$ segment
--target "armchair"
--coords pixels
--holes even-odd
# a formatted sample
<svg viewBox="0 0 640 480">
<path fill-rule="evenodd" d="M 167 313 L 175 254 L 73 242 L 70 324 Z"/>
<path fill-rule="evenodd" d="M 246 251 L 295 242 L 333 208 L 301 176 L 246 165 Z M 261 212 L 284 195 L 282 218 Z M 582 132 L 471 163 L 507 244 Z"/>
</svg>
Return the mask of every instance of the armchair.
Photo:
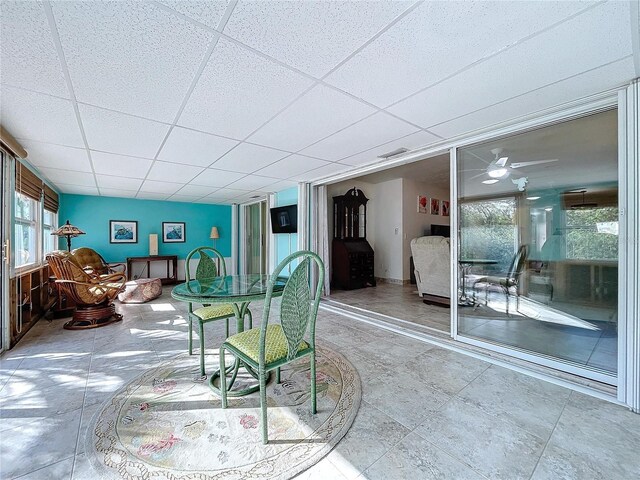
<svg viewBox="0 0 640 480">
<path fill-rule="evenodd" d="M 126 267 L 125 263 L 118 263 L 108 264 L 100 254 L 91 248 L 85 247 L 81 247 L 73 250 L 71 253 L 82 267 L 84 269 L 99 275 L 107 275 L 115 273 L 125 273 Z"/>
<path fill-rule="evenodd" d="M 86 271 L 72 253 L 64 251 L 56 251 L 47 255 L 46 259 L 56 278 L 56 282 L 63 290 L 68 297 L 75 302 L 76 308 L 72 320 L 64 324 L 64 329 L 84 329 L 100 327 L 122 320 L 122 315 L 115 312 L 115 306 L 112 301 L 122 289 L 126 281 L 124 273 L 117 273 L 100 275 Z"/>
</svg>

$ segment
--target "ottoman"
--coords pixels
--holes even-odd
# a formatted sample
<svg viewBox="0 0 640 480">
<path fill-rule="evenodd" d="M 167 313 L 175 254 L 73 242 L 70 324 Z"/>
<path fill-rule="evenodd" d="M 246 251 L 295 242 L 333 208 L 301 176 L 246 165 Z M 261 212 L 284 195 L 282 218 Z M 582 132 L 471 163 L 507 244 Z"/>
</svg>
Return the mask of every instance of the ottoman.
<svg viewBox="0 0 640 480">
<path fill-rule="evenodd" d="M 117 295 L 121 303 L 144 303 L 152 300 L 158 297 L 162 294 L 162 284 L 160 278 L 140 278 L 140 279 L 129 281 L 125 283 L 123 291 Z"/>
</svg>

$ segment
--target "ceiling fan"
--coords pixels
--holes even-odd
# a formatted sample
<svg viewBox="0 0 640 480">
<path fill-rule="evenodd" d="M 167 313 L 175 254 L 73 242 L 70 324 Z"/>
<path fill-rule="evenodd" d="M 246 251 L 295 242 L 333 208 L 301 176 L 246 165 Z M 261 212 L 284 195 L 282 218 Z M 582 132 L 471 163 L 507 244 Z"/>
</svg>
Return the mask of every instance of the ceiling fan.
<svg viewBox="0 0 640 480">
<path fill-rule="evenodd" d="M 471 180 L 485 176 L 489 177 L 481 182 L 489 185 L 497 183 L 500 180 L 508 177 L 518 169 L 524 167 L 540 164 L 549 163 L 558 161 L 558 159 L 550 159 L 521 162 L 513 162 L 509 163 L 509 157 L 501 154 L 505 151 L 501 148 L 495 148 L 490 151 L 495 157 L 481 173 L 471 178 Z M 528 181 L 528 177 L 522 177 L 517 179 L 512 179 L 512 182 L 517 185 L 519 190 L 523 191 L 525 186 Z"/>
</svg>

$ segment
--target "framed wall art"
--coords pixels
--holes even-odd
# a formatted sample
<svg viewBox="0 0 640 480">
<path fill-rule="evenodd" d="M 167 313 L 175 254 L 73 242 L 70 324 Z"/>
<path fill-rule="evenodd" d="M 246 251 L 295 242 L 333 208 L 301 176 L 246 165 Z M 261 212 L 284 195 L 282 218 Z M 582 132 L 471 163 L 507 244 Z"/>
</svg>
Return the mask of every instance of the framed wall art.
<svg viewBox="0 0 640 480">
<path fill-rule="evenodd" d="M 110 243 L 138 243 L 138 221 L 109 220 L 109 239 Z"/>
<path fill-rule="evenodd" d="M 439 215 L 440 213 L 440 200 L 435 198 L 431 198 L 430 204 L 431 206 L 431 215 Z"/>
<path fill-rule="evenodd" d="M 164 243 L 184 243 L 186 240 L 186 224 L 183 222 L 162 222 L 162 239 Z"/>
<path fill-rule="evenodd" d="M 428 200 L 427 196 L 419 195 L 418 196 L 418 208 L 417 212 L 426 214 L 428 212 L 427 208 Z"/>
</svg>

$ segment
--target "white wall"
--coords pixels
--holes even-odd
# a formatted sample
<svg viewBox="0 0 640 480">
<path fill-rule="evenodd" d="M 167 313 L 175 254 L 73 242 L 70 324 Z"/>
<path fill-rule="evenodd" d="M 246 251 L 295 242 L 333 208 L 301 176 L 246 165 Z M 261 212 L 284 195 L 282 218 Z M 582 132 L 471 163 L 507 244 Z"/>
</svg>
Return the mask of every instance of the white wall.
<svg viewBox="0 0 640 480">
<path fill-rule="evenodd" d="M 410 243 L 413 238 L 423 236 L 425 231 L 429 228 L 431 224 L 449 225 L 450 221 L 450 216 L 434 215 L 430 215 L 430 204 L 426 205 L 429 213 L 418 213 L 417 204 L 417 199 L 418 195 L 423 195 L 432 198 L 437 198 L 441 200 L 450 200 L 449 188 L 443 189 L 434 188 L 427 182 L 417 182 L 410 179 L 403 179 L 403 208 L 402 212 L 403 226 L 403 252 L 402 256 L 403 270 L 403 274 L 402 279 L 407 280 L 410 278 L 410 258 L 411 254 Z"/>
<path fill-rule="evenodd" d="M 401 281 L 403 277 L 403 253 L 402 249 L 403 227 L 402 215 L 403 209 L 403 197 L 402 192 L 403 178 L 375 184 L 376 209 L 375 216 L 375 266 L 374 271 L 376 277 Z"/>
</svg>

